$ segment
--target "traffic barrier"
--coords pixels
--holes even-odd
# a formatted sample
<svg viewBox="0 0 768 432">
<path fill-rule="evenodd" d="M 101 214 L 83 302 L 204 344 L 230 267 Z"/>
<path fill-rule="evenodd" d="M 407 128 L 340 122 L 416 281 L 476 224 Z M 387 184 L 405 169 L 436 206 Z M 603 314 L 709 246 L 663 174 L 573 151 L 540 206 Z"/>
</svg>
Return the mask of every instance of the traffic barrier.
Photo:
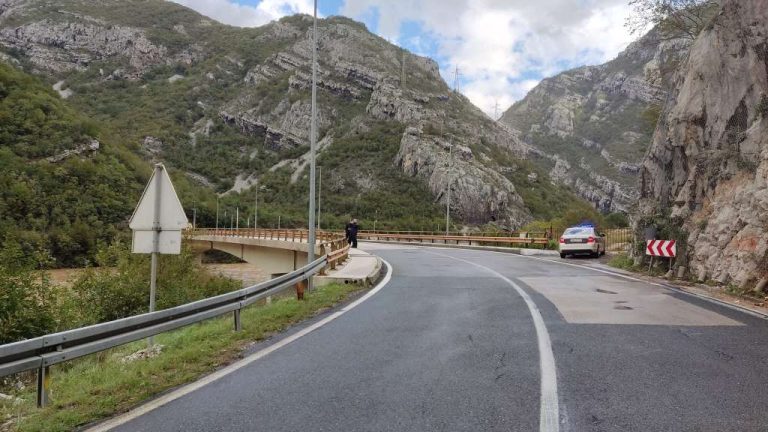
<svg viewBox="0 0 768 432">
<path fill-rule="evenodd" d="M 441 242 L 445 244 L 452 242 L 456 244 L 465 244 L 472 245 L 473 243 L 479 245 L 488 244 L 501 245 L 505 244 L 514 245 L 547 245 L 550 240 L 545 233 L 520 233 L 516 236 L 512 236 L 508 234 L 503 235 L 480 235 L 458 234 L 448 234 L 450 235 L 418 232 L 378 232 L 362 231 L 358 233 L 358 239 L 381 241 L 398 241 L 428 243 Z M 530 234 L 541 235 L 536 237 Z"/>
</svg>

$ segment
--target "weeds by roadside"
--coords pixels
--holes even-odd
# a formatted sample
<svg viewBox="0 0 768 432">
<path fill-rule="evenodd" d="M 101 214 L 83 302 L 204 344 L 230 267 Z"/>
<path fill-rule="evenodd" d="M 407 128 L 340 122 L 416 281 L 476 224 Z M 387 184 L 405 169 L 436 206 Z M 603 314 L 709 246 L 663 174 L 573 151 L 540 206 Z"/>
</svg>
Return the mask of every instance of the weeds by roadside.
<svg viewBox="0 0 768 432">
<path fill-rule="evenodd" d="M 609 266 L 620 269 L 627 270 L 631 271 L 637 269 L 632 258 L 625 254 L 618 254 L 612 257 L 608 263 Z"/>
</svg>

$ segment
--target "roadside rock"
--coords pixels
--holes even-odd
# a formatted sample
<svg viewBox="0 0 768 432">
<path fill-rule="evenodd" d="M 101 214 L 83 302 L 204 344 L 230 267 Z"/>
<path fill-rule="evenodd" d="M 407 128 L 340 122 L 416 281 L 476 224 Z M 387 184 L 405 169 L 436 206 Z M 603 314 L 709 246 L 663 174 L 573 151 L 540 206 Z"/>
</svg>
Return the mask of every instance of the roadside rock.
<svg viewBox="0 0 768 432">
<path fill-rule="evenodd" d="M 708 277 L 724 283 L 750 286 L 768 275 L 768 114 L 768 10 L 762 0 L 726 1 L 711 27 L 705 29 L 693 46 L 688 60 L 678 72 L 676 90 L 664 110 L 649 153 L 643 164 L 641 180 L 641 217 L 669 211 L 672 217 L 682 221 L 688 236 L 690 270 L 702 279 Z"/>
</svg>

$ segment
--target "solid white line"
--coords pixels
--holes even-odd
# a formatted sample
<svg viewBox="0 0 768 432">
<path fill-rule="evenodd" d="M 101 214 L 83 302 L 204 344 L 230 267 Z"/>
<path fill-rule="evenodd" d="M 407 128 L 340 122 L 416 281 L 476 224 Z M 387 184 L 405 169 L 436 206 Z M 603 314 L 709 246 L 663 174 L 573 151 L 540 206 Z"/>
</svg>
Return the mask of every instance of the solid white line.
<svg viewBox="0 0 768 432">
<path fill-rule="evenodd" d="M 260 359 L 333 321 L 354 308 L 380 291 L 391 279 L 393 270 L 391 265 L 386 261 L 382 259 L 387 268 L 387 273 L 380 283 L 363 296 L 357 300 L 318 322 L 268 347 L 238 361 L 195 382 L 191 383 L 140 406 L 124 414 L 106 421 L 86 430 L 88 432 L 104 432 L 124 424 L 145 414 L 197 390 Z"/>
<path fill-rule="evenodd" d="M 474 262 L 435 252 L 430 253 L 466 263 L 482 269 L 507 282 L 525 301 L 533 320 L 537 337 L 539 353 L 541 381 L 540 418 L 539 432 L 559 432 L 559 402 L 557 388 L 557 380 L 556 365 L 548 331 L 542 316 L 537 306 L 530 296 L 519 286 L 507 277 L 492 269 Z"/>
</svg>

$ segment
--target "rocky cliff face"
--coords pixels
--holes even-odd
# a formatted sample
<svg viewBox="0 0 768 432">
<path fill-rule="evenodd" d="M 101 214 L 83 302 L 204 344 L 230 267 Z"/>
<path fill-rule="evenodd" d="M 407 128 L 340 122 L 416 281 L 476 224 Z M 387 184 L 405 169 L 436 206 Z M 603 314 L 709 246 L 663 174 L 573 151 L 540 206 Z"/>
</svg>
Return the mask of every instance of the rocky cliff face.
<svg viewBox="0 0 768 432">
<path fill-rule="evenodd" d="M 729 0 L 724 2 L 722 11 L 694 43 L 689 58 L 675 77 L 675 90 L 661 117 L 648 155 L 643 164 L 641 190 L 643 216 L 649 217 L 656 213 L 669 214 L 688 232 L 688 262 L 693 274 L 700 278 L 741 285 L 749 284 L 768 276 L 768 9 L 762 0 Z"/>
<path fill-rule="evenodd" d="M 660 107 L 666 99 L 669 79 L 681 58 L 685 56 L 688 44 L 682 40 L 661 40 L 657 32 L 653 31 L 631 45 L 615 59 L 603 65 L 578 68 L 544 80 L 523 99 L 504 113 L 500 121 L 522 131 L 524 141 L 535 148 L 535 161 L 548 170 L 553 179 L 572 188 L 603 212 L 628 211 L 638 196 L 636 185 L 642 159 L 650 139 Z"/>
<path fill-rule="evenodd" d="M 292 169 L 290 180 L 296 182 L 304 173 L 309 142 L 311 67 L 311 19 L 306 16 L 290 17 L 257 29 L 238 29 L 220 25 L 175 4 L 160 1 L 8 0 L 0 1 L 0 45 L 26 67 L 56 80 L 57 87 L 68 92 L 68 101 L 100 118 L 106 118 L 135 142 L 148 159 L 168 161 L 205 185 L 243 190 L 242 179 L 254 179 Z M 319 141 L 324 142 L 322 152 L 334 153 L 336 143 L 384 122 L 404 125 L 397 157 L 363 182 L 376 189 L 376 178 L 384 176 L 390 168 L 399 168 L 404 175 L 423 180 L 437 202 L 444 202 L 447 182 L 445 162 L 452 146 L 457 158 L 453 197 L 457 217 L 475 223 L 494 221 L 509 227 L 518 227 L 532 217 L 511 181 L 501 174 L 497 154 L 524 158 L 529 150 L 512 130 L 490 120 L 464 97 L 451 92 L 440 76 L 435 61 L 409 53 L 368 32 L 363 25 L 337 16 L 319 23 Z M 356 177 L 355 168 L 350 166 L 346 175 Z M 159 145 L 147 147 L 147 137 Z M 401 82 L 404 61 L 406 82 Z M 359 184 L 358 178 L 346 183 Z"/>
</svg>

